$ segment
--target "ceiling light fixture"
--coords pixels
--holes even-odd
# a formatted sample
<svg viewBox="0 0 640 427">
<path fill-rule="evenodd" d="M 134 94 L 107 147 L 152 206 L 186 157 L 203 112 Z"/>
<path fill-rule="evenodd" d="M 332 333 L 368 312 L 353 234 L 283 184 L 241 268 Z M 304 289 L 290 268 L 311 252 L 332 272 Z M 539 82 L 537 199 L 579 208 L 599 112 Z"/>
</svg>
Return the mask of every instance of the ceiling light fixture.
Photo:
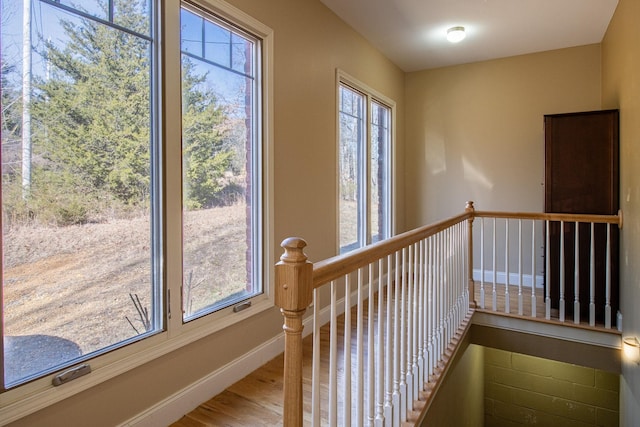
<svg viewBox="0 0 640 427">
<path fill-rule="evenodd" d="M 627 337 L 623 339 L 623 354 L 627 360 L 636 364 L 640 364 L 640 343 L 636 337 Z"/>
<path fill-rule="evenodd" d="M 466 36 L 465 29 L 463 26 L 454 26 L 456 27 L 452 27 L 447 30 L 447 40 L 452 43 L 457 43 L 463 40 Z"/>
</svg>

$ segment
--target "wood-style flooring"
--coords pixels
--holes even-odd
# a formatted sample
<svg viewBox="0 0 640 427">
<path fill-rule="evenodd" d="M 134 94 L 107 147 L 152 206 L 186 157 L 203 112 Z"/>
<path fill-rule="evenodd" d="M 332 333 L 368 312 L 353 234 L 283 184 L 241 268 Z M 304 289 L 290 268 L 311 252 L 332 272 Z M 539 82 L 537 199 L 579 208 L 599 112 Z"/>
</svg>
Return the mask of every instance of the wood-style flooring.
<svg viewBox="0 0 640 427">
<path fill-rule="evenodd" d="M 171 427 L 238 426 L 282 426 L 282 397 L 284 360 L 282 354 L 206 402 L 171 425 Z M 305 406 L 304 425 L 311 425 L 311 373 L 312 337 L 308 336 L 303 341 L 303 376 L 304 380 L 303 389 Z M 505 294 L 503 285 L 497 285 L 496 311 L 493 310 L 492 284 L 485 284 L 485 311 L 501 313 L 505 312 Z M 510 313 L 517 316 L 519 295 L 517 286 L 509 286 Z M 541 320 L 545 318 L 543 289 L 536 289 L 536 317 Z M 531 317 L 531 288 L 523 288 L 523 316 Z M 328 326 L 323 328 L 321 343 L 322 348 L 328 347 Z M 326 397 L 324 395 L 322 405 L 323 409 L 322 413 L 323 425 L 327 424 Z M 323 350 L 321 364 L 323 372 L 327 372 L 328 358 L 324 356 L 327 352 Z M 475 298 L 480 310 L 480 284 L 475 285 Z M 343 329 L 343 316 L 339 321 L 338 331 Z M 430 397 L 426 394 L 420 397 L 424 401 Z M 442 372 L 445 365 L 441 365 L 437 372 Z M 451 345 L 446 358 L 451 357 Z M 434 383 L 440 378 L 431 378 Z M 325 377 L 323 383 L 329 382 Z M 340 336 L 338 343 L 343 342 Z"/>
</svg>

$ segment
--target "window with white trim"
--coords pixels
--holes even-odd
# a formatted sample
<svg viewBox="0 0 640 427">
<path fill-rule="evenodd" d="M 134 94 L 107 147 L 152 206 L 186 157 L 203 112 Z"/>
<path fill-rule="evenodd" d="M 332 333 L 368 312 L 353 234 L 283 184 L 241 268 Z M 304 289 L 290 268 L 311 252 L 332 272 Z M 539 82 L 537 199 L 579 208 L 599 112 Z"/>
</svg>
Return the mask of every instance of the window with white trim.
<svg viewBox="0 0 640 427">
<path fill-rule="evenodd" d="M 391 236 L 391 171 L 393 102 L 373 93 L 365 86 L 339 73 L 338 104 L 339 142 L 338 146 L 339 180 L 339 236 L 340 252 L 344 253 Z"/>
<path fill-rule="evenodd" d="M 269 142 L 267 102 L 263 96 L 272 79 L 265 64 L 272 53 L 272 31 L 221 0 L 197 0 L 193 2 L 142 0 L 27 0 L 23 2 L 1 0 L 2 105 L 2 306 L 0 391 L 12 396 L 3 401 L 13 404 L 20 401 L 20 386 L 31 381 L 30 394 L 52 403 L 57 397 L 47 391 L 69 378 L 90 372 L 83 364 L 106 370 L 102 380 L 123 372 L 118 363 L 131 368 L 272 305 L 265 266 L 272 264 L 268 191 L 271 173 L 268 166 Z M 163 37 L 181 41 L 158 46 L 158 35 L 163 25 Z M 182 248 L 167 245 L 166 241 L 182 235 Z M 170 307 L 182 307 L 182 317 L 171 313 Z M 60 373 L 78 367 L 64 378 Z M 153 348 L 152 356 L 141 350 Z M 167 279 L 182 276 L 182 281 Z"/>
</svg>

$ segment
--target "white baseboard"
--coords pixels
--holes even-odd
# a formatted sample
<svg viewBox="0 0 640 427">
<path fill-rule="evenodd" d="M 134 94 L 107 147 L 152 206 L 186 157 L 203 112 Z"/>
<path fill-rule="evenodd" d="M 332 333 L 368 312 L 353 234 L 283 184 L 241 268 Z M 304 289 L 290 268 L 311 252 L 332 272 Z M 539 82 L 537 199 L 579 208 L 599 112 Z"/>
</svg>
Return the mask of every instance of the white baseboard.
<svg viewBox="0 0 640 427">
<path fill-rule="evenodd" d="M 183 416 L 214 396 L 220 393 L 233 384 L 281 353 L 284 347 L 284 334 L 279 335 L 257 347 L 248 353 L 213 372 L 167 398 L 161 401 L 119 426 L 149 427 L 166 426 L 178 420 Z"/>
<path fill-rule="evenodd" d="M 494 272 L 489 270 L 484 270 L 484 281 L 486 285 L 488 283 L 493 284 Z M 531 287 L 533 281 L 531 274 L 522 274 L 522 284 L 526 287 Z M 495 272 L 496 283 L 501 284 L 505 284 L 506 274 L 504 271 Z M 514 285 L 518 285 L 519 281 L 519 273 L 509 273 L 509 284 Z M 542 288 L 544 285 L 544 277 L 541 275 L 536 275 L 535 280 L 536 288 Z M 473 279 L 476 281 L 480 281 L 483 272 L 479 269 L 473 269 Z"/>
<path fill-rule="evenodd" d="M 284 334 L 281 333 L 244 355 L 236 359 L 167 398 L 161 401 L 120 425 L 120 427 L 149 427 L 166 426 L 178 420 L 183 416 L 214 396 L 222 392 L 230 386 L 283 352 L 284 348 Z M 303 338 L 312 332 L 312 316 L 307 316 L 304 320 Z M 330 319 L 330 307 L 325 307 L 320 312 L 319 316 L 321 320 L 320 324 L 327 323 Z M 337 305 L 340 315 L 344 310 L 344 299 L 340 299 Z M 351 300 L 353 304 L 357 303 L 357 298 L 354 294 Z"/>
<path fill-rule="evenodd" d="M 279 355 L 284 351 L 284 334 L 281 333 L 256 348 L 188 386 L 171 396 L 161 401 L 124 423 L 119 427 L 154 427 L 168 425 L 178 420 L 201 404 L 222 392 L 230 386 Z M 304 327 L 303 337 L 309 335 L 312 331 L 312 316 L 307 316 L 303 323 Z M 323 310 L 321 316 L 328 318 L 329 314 L 328 310 Z"/>
</svg>

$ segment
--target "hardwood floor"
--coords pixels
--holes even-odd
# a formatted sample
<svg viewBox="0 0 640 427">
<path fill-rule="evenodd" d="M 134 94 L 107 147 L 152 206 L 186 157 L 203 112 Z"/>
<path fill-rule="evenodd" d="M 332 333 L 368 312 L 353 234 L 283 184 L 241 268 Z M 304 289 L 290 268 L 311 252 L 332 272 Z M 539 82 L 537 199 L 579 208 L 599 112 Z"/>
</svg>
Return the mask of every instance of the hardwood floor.
<svg viewBox="0 0 640 427">
<path fill-rule="evenodd" d="M 282 426 L 282 395 L 284 362 L 283 355 L 280 355 L 206 402 L 171 425 L 171 427 L 238 426 Z M 329 425 L 328 402 L 328 392 L 329 340 L 329 326 L 325 325 L 321 330 L 321 404 L 321 421 L 323 425 Z M 312 337 L 308 336 L 303 341 L 303 368 L 304 424 L 311 425 L 311 375 Z M 414 406 L 414 411 L 409 412 L 409 418 L 419 416 L 420 411 L 434 389 L 454 352 L 460 331 L 446 354 L 442 363 L 437 367 L 435 375 L 431 377 L 426 392 L 422 392 Z M 338 335 L 338 370 L 337 378 L 338 384 L 342 385 L 344 372 L 343 347 L 344 316 L 340 316 L 337 323 Z M 356 376 L 356 362 L 355 326 L 356 308 L 352 312 L 352 326 L 353 338 L 351 351 L 352 357 L 352 379 Z M 344 406 L 345 392 L 339 385 L 338 390 L 338 416 L 337 425 L 344 425 L 342 413 Z M 354 389 L 352 393 L 352 422 L 355 422 L 355 400 L 356 394 Z M 364 340 L 368 340 L 365 327 Z M 366 361 L 367 353 L 366 348 L 363 353 Z M 362 405 L 367 408 L 366 398 Z M 351 387 L 355 388 L 355 379 Z M 464 330 L 469 322 L 466 320 Z"/>
<path fill-rule="evenodd" d="M 282 396 L 284 360 L 282 354 L 203 404 L 171 425 L 171 427 L 238 426 L 282 426 Z M 312 336 L 307 336 L 303 342 L 303 389 L 305 406 L 304 425 L 311 425 L 311 372 Z M 329 362 L 327 352 L 329 337 L 328 326 L 324 326 L 321 333 L 321 368 L 324 373 L 323 384 L 328 383 L 327 375 Z M 538 320 L 545 318 L 543 289 L 536 289 L 536 312 Z M 510 313 L 518 315 L 518 287 L 509 286 Z M 525 316 L 531 316 L 531 288 L 523 288 L 523 312 Z M 504 285 L 497 285 L 497 312 L 504 313 L 505 301 Z M 323 425 L 328 425 L 327 402 L 327 389 L 323 386 L 321 401 L 323 410 L 321 416 Z M 485 285 L 485 311 L 493 312 L 491 285 Z M 443 372 L 455 346 L 450 346 L 444 363 L 439 366 L 438 373 Z M 480 305 L 480 288 L 479 283 L 475 288 L 476 302 Z M 342 355 L 342 333 L 339 332 L 339 347 L 338 351 Z M 338 324 L 338 331 L 342 331 L 344 318 L 340 316 Z M 435 385 L 440 379 L 440 375 L 436 375 L 429 381 Z M 430 398 L 430 393 L 420 395 L 423 402 Z M 352 354 L 355 354 L 355 343 L 353 343 Z M 354 310 L 351 318 L 355 318 Z M 342 361 L 341 355 L 337 359 Z M 337 425 L 341 425 L 341 418 Z M 344 400 L 339 397 L 338 401 Z"/>
<path fill-rule="evenodd" d="M 218 395 L 207 401 L 172 425 L 174 427 L 229 426 L 282 426 L 282 387 L 283 355 L 277 357 Z"/>
<path fill-rule="evenodd" d="M 518 286 L 512 285 L 509 286 L 509 297 L 510 305 L 508 314 L 505 314 L 505 285 L 496 284 L 496 308 L 494 311 L 493 302 L 493 291 L 491 283 L 485 283 L 485 305 L 484 309 L 481 308 L 480 287 L 480 283 L 475 283 L 475 297 L 477 305 L 477 310 L 498 314 L 516 316 L 520 317 L 518 313 L 519 308 L 518 303 L 519 297 L 518 290 Z M 573 301 L 566 301 L 565 305 L 567 312 L 564 323 L 559 321 L 559 310 L 556 308 L 552 308 L 550 314 L 551 320 L 546 320 L 544 288 L 535 288 L 536 307 L 535 320 L 548 323 L 562 324 L 569 327 L 573 327 L 606 331 L 617 333 L 615 325 L 615 319 L 612 319 L 613 329 L 606 329 L 604 324 L 601 320 L 596 320 L 595 327 L 589 326 L 589 318 L 582 316 L 579 324 L 575 324 L 573 314 L 568 312 L 573 305 Z M 532 296 L 530 287 L 522 287 L 522 302 L 523 306 L 522 317 L 531 319 L 532 315 Z"/>
<path fill-rule="evenodd" d="M 223 392 L 204 403 L 178 421 L 170 425 L 174 427 L 232 426 L 282 426 L 282 396 L 284 359 L 282 354 L 275 358 L 230 387 Z M 311 335 L 304 339 L 304 357 L 303 366 L 305 381 L 303 386 L 306 402 L 310 401 L 311 355 Z M 310 425 L 310 407 L 305 409 L 305 425 Z"/>
<path fill-rule="evenodd" d="M 509 310 L 510 314 L 518 315 L 519 305 L 519 291 L 518 286 L 509 285 Z M 530 287 L 523 287 L 521 292 L 522 294 L 523 316 L 531 317 L 532 312 L 532 296 Z M 534 292 L 536 300 L 536 318 L 541 319 L 545 317 L 544 288 L 535 288 Z M 505 313 L 505 285 L 501 284 L 496 284 L 496 305 L 495 310 L 501 313 Z M 489 283 L 484 283 L 485 297 L 485 305 L 484 310 L 490 311 L 494 311 L 493 300 L 493 284 Z M 481 308 L 481 288 L 480 283 L 476 283 L 474 287 L 475 293 L 475 297 L 478 308 Z"/>
</svg>

